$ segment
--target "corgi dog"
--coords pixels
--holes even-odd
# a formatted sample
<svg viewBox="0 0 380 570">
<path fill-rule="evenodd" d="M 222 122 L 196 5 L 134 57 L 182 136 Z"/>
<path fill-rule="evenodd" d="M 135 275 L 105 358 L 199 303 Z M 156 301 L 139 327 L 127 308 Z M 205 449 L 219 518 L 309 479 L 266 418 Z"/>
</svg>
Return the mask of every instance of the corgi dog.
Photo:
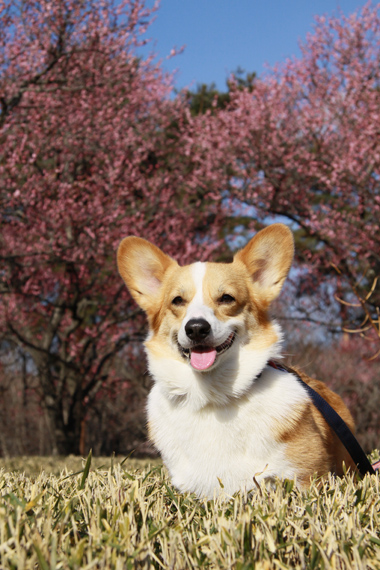
<svg viewBox="0 0 380 570">
<path fill-rule="evenodd" d="M 145 344 L 149 368 L 154 384 L 148 398 L 148 435 L 159 451 L 175 486 L 182 492 L 193 492 L 199 497 L 211 498 L 223 492 L 230 496 L 240 489 L 251 490 L 255 480 L 281 478 L 295 479 L 299 487 L 307 487 L 313 475 L 321 476 L 330 471 L 343 475 L 343 461 L 346 467 L 355 469 L 353 462 L 343 445 L 314 406 L 306 390 L 293 374 L 270 366 L 270 361 L 281 357 L 281 331 L 279 325 L 267 315 L 270 304 L 279 294 L 290 268 L 294 253 L 294 241 L 290 229 L 282 224 L 274 224 L 257 233 L 245 247 L 236 253 L 231 263 L 196 262 L 183 267 L 153 244 L 139 237 L 126 237 L 120 244 L 117 255 L 119 272 L 136 302 L 147 313 L 149 333 Z M 353 431 L 354 421 L 342 400 L 321 382 L 302 375 L 303 380 L 323 396 Z"/>
</svg>

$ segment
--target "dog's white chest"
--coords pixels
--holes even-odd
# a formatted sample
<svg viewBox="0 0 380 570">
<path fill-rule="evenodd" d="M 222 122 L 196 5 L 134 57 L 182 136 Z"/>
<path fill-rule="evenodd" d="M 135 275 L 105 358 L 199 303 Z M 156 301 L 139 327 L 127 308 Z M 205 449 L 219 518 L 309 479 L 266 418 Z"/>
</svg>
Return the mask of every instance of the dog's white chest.
<svg viewBox="0 0 380 570">
<path fill-rule="evenodd" d="M 149 422 L 155 444 L 159 450 L 170 473 L 174 485 L 182 492 L 189 491 L 201 496 L 211 497 L 223 488 L 226 493 L 231 494 L 242 488 L 250 489 L 254 487 L 253 477 L 261 478 L 278 476 L 294 477 L 294 470 L 286 458 L 285 445 L 274 438 L 274 430 L 277 421 L 289 413 L 289 405 L 294 405 L 294 394 L 289 402 L 279 379 L 268 389 L 240 399 L 237 403 L 222 407 L 207 406 L 201 410 L 195 411 L 189 406 L 168 399 L 161 391 L 160 386 L 155 385 L 149 397 L 148 410 Z"/>
</svg>

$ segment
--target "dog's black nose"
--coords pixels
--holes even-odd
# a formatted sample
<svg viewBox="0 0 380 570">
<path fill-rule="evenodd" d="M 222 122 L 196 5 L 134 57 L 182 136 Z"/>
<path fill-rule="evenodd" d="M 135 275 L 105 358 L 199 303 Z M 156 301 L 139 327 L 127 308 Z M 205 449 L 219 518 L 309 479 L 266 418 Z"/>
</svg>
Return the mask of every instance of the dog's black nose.
<svg viewBox="0 0 380 570">
<path fill-rule="evenodd" d="M 202 318 L 196 319 L 190 319 L 185 326 L 185 331 L 187 335 L 190 339 L 194 341 L 199 342 L 203 340 L 207 337 L 211 330 L 211 326 L 206 320 Z"/>
</svg>

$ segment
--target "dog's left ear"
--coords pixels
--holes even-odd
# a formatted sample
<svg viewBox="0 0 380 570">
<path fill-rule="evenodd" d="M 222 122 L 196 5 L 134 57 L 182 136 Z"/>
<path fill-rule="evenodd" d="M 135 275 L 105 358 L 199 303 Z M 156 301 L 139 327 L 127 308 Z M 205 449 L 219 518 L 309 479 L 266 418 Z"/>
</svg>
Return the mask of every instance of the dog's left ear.
<svg viewBox="0 0 380 570">
<path fill-rule="evenodd" d="M 279 294 L 291 266 L 294 254 L 294 241 L 292 233 L 288 227 L 283 224 L 274 224 L 262 230 L 255 235 L 246 246 L 235 255 L 234 259 L 243 263 L 246 267 L 250 275 L 257 293 L 262 301 L 266 304 L 270 304 Z"/>
<path fill-rule="evenodd" d="M 159 295 L 163 279 L 169 268 L 178 267 L 176 262 L 157 247 L 146 240 L 135 236 L 130 236 L 123 239 L 119 246 L 117 254 L 117 261 L 120 274 L 135 300 L 144 311 L 148 312 L 156 302 Z"/>
</svg>

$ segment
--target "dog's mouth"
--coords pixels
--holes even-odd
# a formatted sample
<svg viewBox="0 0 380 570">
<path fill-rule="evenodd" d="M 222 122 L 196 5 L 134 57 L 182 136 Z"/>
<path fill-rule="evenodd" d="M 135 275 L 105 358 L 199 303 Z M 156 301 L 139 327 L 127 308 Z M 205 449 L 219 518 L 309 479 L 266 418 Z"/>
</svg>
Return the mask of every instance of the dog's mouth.
<svg viewBox="0 0 380 570">
<path fill-rule="evenodd" d="M 215 362 L 216 358 L 228 350 L 232 345 L 236 337 L 236 333 L 232 332 L 226 340 L 220 345 L 216 347 L 213 347 L 205 345 L 199 345 L 189 348 L 185 348 L 178 344 L 181 355 L 190 360 L 190 363 L 194 369 L 202 371 L 210 368 Z"/>
</svg>

